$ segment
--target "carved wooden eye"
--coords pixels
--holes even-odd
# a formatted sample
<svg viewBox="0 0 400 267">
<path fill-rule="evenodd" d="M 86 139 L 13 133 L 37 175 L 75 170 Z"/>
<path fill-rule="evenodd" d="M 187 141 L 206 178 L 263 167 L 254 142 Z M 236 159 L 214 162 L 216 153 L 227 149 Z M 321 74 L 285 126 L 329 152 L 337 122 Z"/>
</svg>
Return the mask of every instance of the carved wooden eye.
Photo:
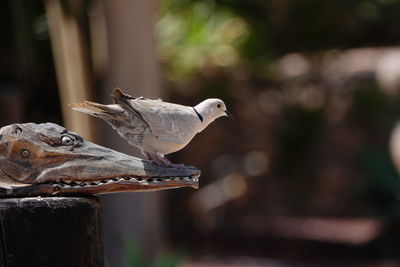
<svg viewBox="0 0 400 267">
<path fill-rule="evenodd" d="M 21 157 L 26 158 L 28 158 L 30 156 L 30 152 L 28 150 L 24 149 L 22 149 L 20 155 L 21 153 Z"/>
<path fill-rule="evenodd" d="M 68 146 L 73 145 L 74 141 L 70 136 L 63 136 L 61 139 L 62 146 L 63 145 Z"/>
</svg>

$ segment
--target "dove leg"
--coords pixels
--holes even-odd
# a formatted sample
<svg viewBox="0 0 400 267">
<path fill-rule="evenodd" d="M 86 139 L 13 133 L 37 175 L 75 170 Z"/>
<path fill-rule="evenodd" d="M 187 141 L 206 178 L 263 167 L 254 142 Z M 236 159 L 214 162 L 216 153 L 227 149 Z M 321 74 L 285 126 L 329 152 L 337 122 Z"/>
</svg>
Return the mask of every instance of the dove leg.
<svg viewBox="0 0 400 267">
<path fill-rule="evenodd" d="M 145 151 L 142 151 L 142 153 L 146 158 L 147 160 L 154 164 L 160 164 L 157 162 L 156 161 L 151 154 Z"/>
</svg>

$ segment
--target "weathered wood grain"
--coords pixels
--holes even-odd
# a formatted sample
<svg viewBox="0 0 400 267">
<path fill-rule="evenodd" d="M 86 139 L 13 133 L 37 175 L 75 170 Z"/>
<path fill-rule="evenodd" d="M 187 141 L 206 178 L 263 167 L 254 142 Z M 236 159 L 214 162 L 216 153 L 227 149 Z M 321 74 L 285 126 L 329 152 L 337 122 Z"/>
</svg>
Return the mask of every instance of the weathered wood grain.
<svg viewBox="0 0 400 267">
<path fill-rule="evenodd" d="M 102 232 L 101 204 L 96 197 L 54 197 L 16 198 L 0 199 L 0 266 L 10 267 L 31 266 L 49 267 L 66 266 L 104 266 Z"/>
</svg>

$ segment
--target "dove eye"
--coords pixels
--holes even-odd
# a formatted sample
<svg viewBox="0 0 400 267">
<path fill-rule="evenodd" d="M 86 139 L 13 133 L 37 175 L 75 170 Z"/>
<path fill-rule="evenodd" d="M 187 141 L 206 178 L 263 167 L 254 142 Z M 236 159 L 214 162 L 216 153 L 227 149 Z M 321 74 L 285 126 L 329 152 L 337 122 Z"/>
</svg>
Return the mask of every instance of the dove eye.
<svg viewBox="0 0 400 267">
<path fill-rule="evenodd" d="M 73 145 L 74 141 L 72 137 L 68 136 L 63 136 L 61 139 L 61 144 L 67 146 Z"/>
<path fill-rule="evenodd" d="M 221 108 L 221 104 L 217 104 L 217 108 Z"/>
</svg>

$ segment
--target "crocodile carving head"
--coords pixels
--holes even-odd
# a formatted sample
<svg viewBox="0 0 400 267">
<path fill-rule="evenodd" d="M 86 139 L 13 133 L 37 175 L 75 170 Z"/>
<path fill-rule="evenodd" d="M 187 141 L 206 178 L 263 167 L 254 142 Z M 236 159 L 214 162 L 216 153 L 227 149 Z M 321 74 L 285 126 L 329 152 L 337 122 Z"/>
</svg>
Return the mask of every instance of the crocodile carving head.
<svg viewBox="0 0 400 267">
<path fill-rule="evenodd" d="M 201 172 L 194 167 L 176 168 L 159 166 L 138 158 L 126 155 L 84 140 L 81 136 L 53 123 L 36 124 L 32 123 L 8 125 L 0 129 L 0 195 L 34 195 L 75 194 L 96 194 L 127 191 L 152 191 L 172 188 L 187 187 L 198 188 L 198 178 Z"/>
</svg>

